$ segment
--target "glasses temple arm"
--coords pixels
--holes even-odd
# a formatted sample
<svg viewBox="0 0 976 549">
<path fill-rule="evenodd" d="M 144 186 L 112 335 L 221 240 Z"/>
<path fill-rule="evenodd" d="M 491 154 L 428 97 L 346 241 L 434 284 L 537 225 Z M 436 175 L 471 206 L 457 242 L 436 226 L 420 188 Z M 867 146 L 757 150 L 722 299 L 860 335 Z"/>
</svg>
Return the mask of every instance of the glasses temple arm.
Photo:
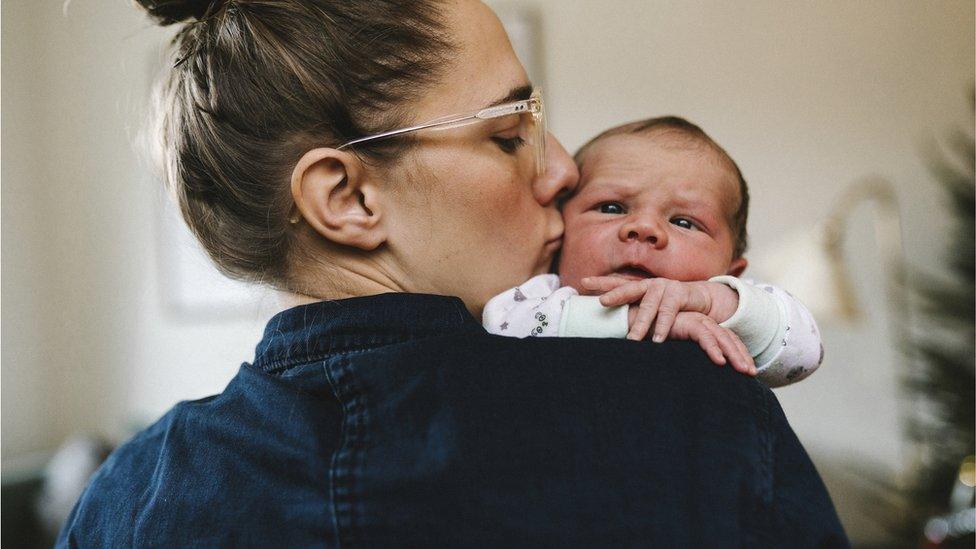
<svg viewBox="0 0 976 549">
<path fill-rule="evenodd" d="M 353 140 L 342 145 L 336 148 L 339 150 L 364 142 L 389 138 L 408 133 L 425 129 L 441 126 L 456 124 L 470 120 L 477 119 L 479 113 L 460 116 L 447 120 L 433 121 L 417 125 L 385 132 Z"/>
<path fill-rule="evenodd" d="M 389 138 L 412 132 L 436 127 L 458 125 L 464 122 L 488 119 L 524 112 L 533 112 L 531 100 L 524 100 L 512 103 L 483 109 L 473 114 L 466 114 L 444 120 L 436 120 L 421 124 L 356 139 L 339 146 L 337 150 L 341 150 L 363 142 Z"/>
</svg>

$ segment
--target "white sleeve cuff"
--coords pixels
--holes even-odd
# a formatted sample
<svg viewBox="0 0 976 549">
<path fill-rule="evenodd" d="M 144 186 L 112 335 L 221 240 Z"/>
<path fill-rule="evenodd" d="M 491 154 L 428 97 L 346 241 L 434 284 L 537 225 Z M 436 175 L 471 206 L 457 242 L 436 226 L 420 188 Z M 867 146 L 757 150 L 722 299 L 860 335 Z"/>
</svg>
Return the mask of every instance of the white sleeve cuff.
<svg viewBox="0 0 976 549">
<path fill-rule="evenodd" d="M 735 277 L 726 275 L 711 278 L 710 281 L 725 284 L 736 290 L 739 295 L 738 307 L 732 317 L 719 325 L 734 331 L 746 346 L 758 365 L 766 354 L 778 352 L 778 347 L 773 344 L 781 340 L 787 323 L 786 312 L 777 298 L 770 293 Z"/>
<path fill-rule="evenodd" d="M 559 332 L 559 337 L 619 338 L 624 338 L 629 330 L 627 305 L 607 308 L 600 304 L 598 296 L 585 296 L 573 295 L 567 301 L 560 321 Z"/>
</svg>

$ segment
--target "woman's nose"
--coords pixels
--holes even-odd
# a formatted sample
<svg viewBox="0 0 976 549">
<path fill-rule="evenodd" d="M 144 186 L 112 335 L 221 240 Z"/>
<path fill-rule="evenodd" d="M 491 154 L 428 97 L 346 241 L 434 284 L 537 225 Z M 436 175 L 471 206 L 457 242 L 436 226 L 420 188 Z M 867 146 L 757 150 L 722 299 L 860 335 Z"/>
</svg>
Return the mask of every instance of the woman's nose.
<svg viewBox="0 0 976 549">
<path fill-rule="evenodd" d="M 552 205 L 561 196 L 570 194 L 576 188 L 579 177 L 579 172 L 572 158 L 554 136 L 550 133 L 547 137 L 546 154 L 546 171 L 544 175 L 537 177 L 533 185 L 533 191 L 536 199 L 541 205 L 546 206 Z"/>
<path fill-rule="evenodd" d="M 668 238 L 667 230 L 661 223 L 643 216 L 631 215 L 627 219 L 621 226 L 619 232 L 619 237 L 622 242 L 646 242 L 658 249 L 663 248 L 667 246 Z"/>
</svg>

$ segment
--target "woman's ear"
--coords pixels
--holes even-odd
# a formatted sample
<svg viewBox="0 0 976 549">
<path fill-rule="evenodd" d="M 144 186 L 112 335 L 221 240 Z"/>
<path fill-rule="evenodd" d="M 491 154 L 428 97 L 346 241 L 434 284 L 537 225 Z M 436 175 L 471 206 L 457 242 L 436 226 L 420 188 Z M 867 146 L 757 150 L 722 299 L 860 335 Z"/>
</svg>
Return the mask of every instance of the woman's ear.
<svg viewBox="0 0 976 549">
<path fill-rule="evenodd" d="M 739 277 L 743 273 L 747 266 L 748 262 L 746 258 L 740 256 L 732 261 L 726 274 L 736 277 Z"/>
<path fill-rule="evenodd" d="M 365 250 L 374 250 L 387 240 L 386 228 L 383 222 L 383 209 L 380 205 L 380 192 L 376 183 L 368 178 L 360 160 L 352 153 L 330 148 L 318 148 L 305 153 L 294 168 L 291 180 L 292 195 L 299 212 L 291 220 L 297 222 L 303 219 L 317 232 L 330 241 Z"/>
</svg>

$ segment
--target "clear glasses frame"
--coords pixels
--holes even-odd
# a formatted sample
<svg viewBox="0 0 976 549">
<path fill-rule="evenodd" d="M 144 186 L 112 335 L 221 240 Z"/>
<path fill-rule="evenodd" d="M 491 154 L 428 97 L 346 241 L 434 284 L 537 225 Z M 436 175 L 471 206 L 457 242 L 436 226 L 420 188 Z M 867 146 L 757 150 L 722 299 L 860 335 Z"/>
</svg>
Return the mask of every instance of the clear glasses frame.
<svg viewBox="0 0 976 549">
<path fill-rule="evenodd" d="M 367 136 L 347 142 L 337 147 L 338 150 L 347 149 L 366 142 L 390 138 L 413 132 L 424 130 L 445 130 L 469 125 L 493 119 L 514 115 L 520 115 L 524 121 L 528 123 L 527 142 L 534 147 L 535 174 L 539 176 L 545 175 L 546 163 L 546 147 L 547 131 L 544 104 L 540 91 L 536 89 L 528 99 L 515 101 L 484 108 L 477 111 L 438 118 L 424 123 Z"/>
</svg>

